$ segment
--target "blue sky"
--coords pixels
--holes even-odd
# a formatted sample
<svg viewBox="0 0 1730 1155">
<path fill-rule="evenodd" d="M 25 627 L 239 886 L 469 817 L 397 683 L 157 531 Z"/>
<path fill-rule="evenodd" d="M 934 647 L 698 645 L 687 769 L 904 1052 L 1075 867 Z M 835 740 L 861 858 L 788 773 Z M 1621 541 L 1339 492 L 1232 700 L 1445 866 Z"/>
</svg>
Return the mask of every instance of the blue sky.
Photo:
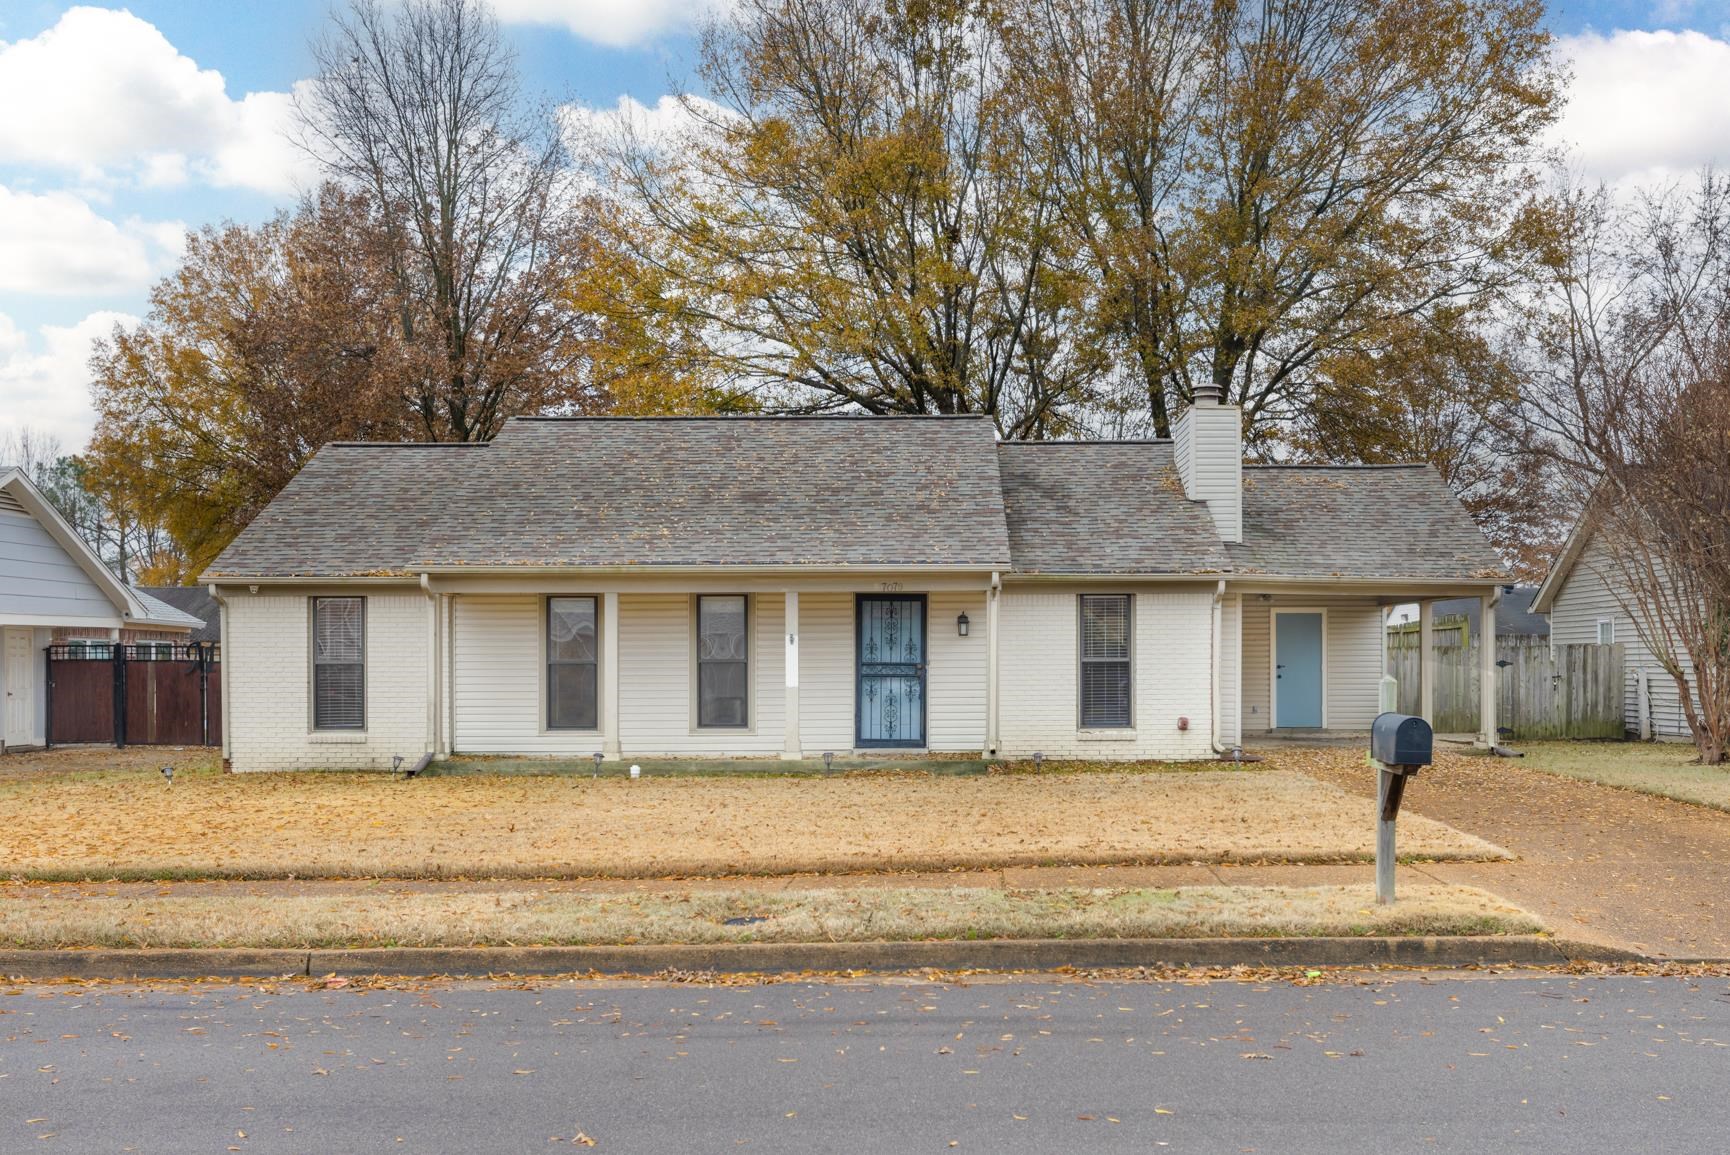
<svg viewBox="0 0 1730 1155">
<path fill-rule="evenodd" d="M 149 285 L 172 268 L 185 229 L 225 219 L 257 221 L 291 200 L 309 176 L 307 165 L 282 138 L 292 87 L 311 71 L 307 40 L 322 26 L 330 6 L 325 0 L 150 0 L 77 6 L 58 0 L 0 0 L 0 176 L 0 436 L 25 424 L 56 436 L 68 451 L 82 447 L 91 423 L 84 366 L 92 338 L 144 314 Z M 1549 20 L 1576 80 L 1559 133 L 1588 177 L 1629 185 L 1677 178 L 1703 163 L 1730 159 L 1730 0 L 1588 0 L 1552 4 Z M 531 92 L 559 101 L 610 110 L 624 96 L 648 106 L 690 75 L 693 13 L 718 0 L 493 0 L 518 54 Z"/>
</svg>

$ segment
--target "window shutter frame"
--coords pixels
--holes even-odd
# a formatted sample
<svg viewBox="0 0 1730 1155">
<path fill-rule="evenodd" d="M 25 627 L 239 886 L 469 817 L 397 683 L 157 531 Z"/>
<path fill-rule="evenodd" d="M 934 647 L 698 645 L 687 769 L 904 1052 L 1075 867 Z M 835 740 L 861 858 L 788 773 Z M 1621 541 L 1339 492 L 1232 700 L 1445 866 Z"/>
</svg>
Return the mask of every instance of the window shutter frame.
<svg viewBox="0 0 1730 1155">
<path fill-rule="evenodd" d="M 366 688 L 367 600 L 363 595 L 313 596 L 309 605 L 312 729 L 318 732 L 365 732 L 367 723 Z M 321 615 L 327 607 L 351 605 L 355 608 L 353 657 L 326 657 L 323 652 L 333 647 L 321 639 Z M 327 688 L 331 695 L 347 695 L 348 701 L 327 701 Z M 352 678 L 352 686 L 332 685 L 336 680 Z M 333 630 L 341 624 L 332 622 Z"/>
<path fill-rule="evenodd" d="M 1135 726 L 1135 618 L 1134 595 L 1124 593 L 1078 594 L 1077 601 L 1077 724 L 1079 730 L 1129 730 Z M 1118 639 L 1102 636 L 1109 631 L 1109 623 L 1099 616 L 1090 616 L 1090 603 L 1096 603 L 1098 609 L 1121 607 L 1121 646 L 1112 645 Z M 1093 701 L 1108 694 L 1117 701 Z M 1090 657 L 1090 642 L 1096 648 Z M 1090 624 L 1097 627 L 1090 636 Z"/>
</svg>

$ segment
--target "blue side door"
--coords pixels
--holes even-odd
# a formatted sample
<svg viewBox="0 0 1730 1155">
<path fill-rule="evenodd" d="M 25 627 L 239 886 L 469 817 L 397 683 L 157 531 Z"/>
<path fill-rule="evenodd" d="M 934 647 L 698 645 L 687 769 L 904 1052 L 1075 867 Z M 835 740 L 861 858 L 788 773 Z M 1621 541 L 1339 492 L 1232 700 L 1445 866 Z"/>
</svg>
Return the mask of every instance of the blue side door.
<svg viewBox="0 0 1730 1155">
<path fill-rule="evenodd" d="M 1278 613 L 1275 617 L 1276 726 L 1280 728 L 1321 728 L 1323 724 L 1323 615 L 1319 613 Z"/>
<path fill-rule="evenodd" d="M 923 747 L 926 741 L 925 728 L 926 637 L 925 602 L 923 595 L 859 596 L 857 604 L 857 630 L 856 743 L 858 747 Z"/>
</svg>

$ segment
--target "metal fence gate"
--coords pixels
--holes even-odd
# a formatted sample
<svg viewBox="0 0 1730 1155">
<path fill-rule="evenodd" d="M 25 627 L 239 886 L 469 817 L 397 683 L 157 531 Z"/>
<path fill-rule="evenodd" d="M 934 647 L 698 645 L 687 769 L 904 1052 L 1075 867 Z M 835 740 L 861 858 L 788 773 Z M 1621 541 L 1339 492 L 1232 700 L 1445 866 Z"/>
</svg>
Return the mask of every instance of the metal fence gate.
<svg viewBox="0 0 1730 1155">
<path fill-rule="evenodd" d="M 47 651 L 47 744 L 112 743 L 116 745 L 218 745 L 221 741 L 221 688 L 219 648 L 209 643 L 178 646 L 161 643 L 97 645 L 84 643 L 50 646 Z"/>
</svg>

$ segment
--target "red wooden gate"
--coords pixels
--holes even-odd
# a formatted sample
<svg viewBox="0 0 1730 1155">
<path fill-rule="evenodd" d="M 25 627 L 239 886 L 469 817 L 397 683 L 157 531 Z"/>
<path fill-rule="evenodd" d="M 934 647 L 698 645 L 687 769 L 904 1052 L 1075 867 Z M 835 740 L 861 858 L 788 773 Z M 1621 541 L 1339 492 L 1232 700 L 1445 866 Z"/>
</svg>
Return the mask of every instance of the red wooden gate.
<svg viewBox="0 0 1730 1155">
<path fill-rule="evenodd" d="M 101 743 L 152 745 L 216 745 L 221 743 L 220 663 L 217 648 L 207 644 L 172 646 L 162 643 L 119 646 L 84 643 L 76 646 L 54 645 L 48 649 L 48 740 L 50 744 Z"/>
</svg>

